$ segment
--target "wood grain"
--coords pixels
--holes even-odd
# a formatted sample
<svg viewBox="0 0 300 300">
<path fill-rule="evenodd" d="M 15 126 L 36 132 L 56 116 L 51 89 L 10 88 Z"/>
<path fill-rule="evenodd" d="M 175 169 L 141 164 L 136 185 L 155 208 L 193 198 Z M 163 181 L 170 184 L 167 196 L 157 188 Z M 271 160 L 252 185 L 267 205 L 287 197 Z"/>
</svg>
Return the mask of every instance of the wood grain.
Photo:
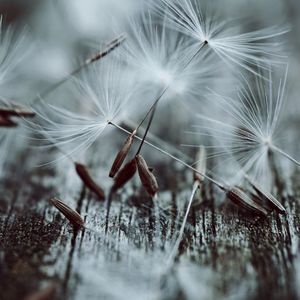
<svg viewBox="0 0 300 300">
<path fill-rule="evenodd" d="M 84 188 L 74 173 L 74 180 L 68 176 L 72 188 L 68 190 L 63 173 L 49 167 L 18 170 L 17 166 L 10 166 L 0 186 L 0 265 L 0 299 L 23 299 L 30 294 L 54 285 L 57 299 L 295 299 L 299 298 L 300 260 L 296 258 L 298 254 L 299 220 L 299 203 L 298 198 L 300 193 L 299 174 L 294 174 L 290 192 L 283 186 L 278 191 L 278 198 L 287 210 L 287 215 L 272 214 L 265 218 L 254 215 L 226 201 L 221 201 L 222 195 L 206 182 L 202 191 L 195 200 L 173 268 L 168 269 L 165 264 L 177 236 L 192 187 L 188 182 L 180 185 L 176 183 L 185 170 L 170 170 L 172 164 L 168 163 L 168 169 L 174 176 L 163 180 L 168 175 L 162 174 L 159 178 L 161 189 L 157 199 L 153 201 L 142 188 L 131 184 L 114 196 L 110 206 L 105 202 L 99 202 L 95 196 Z M 64 190 L 64 200 L 84 216 L 87 228 L 83 231 L 74 231 L 70 224 L 48 201 L 53 196 L 60 196 Z M 166 166 L 156 167 L 156 171 L 163 170 Z"/>
</svg>

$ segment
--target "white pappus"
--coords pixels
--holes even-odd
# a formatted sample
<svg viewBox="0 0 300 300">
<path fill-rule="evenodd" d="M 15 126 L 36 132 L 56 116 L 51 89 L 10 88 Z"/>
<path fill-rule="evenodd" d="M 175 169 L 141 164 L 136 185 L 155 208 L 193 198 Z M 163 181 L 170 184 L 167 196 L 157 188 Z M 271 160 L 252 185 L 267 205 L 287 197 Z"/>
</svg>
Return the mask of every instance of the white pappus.
<svg viewBox="0 0 300 300">
<path fill-rule="evenodd" d="M 278 47 L 280 44 L 276 38 L 288 32 L 289 26 L 275 26 L 244 33 L 240 33 L 242 27 L 240 22 L 228 21 L 219 21 L 220 18 L 216 18 L 213 13 L 209 13 L 208 10 L 204 10 L 200 1 L 186 0 L 162 0 L 158 1 L 152 1 L 152 5 L 157 12 L 164 17 L 168 17 L 170 27 L 188 36 L 192 39 L 191 51 L 197 54 L 203 45 L 206 45 L 229 66 L 236 65 L 255 74 L 255 69 L 258 64 L 260 68 L 266 68 L 270 63 L 281 62 L 283 58 L 279 51 Z M 214 4 L 203 1 L 211 6 Z"/>
<path fill-rule="evenodd" d="M 56 146 L 69 156 L 79 152 L 82 153 L 87 149 L 103 134 L 109 123 L 113 121 L 117 123 L 122 120 L 131 109 L 129 102 L 133 101 L 134 87 L 134 79 L 128 80 L 128 73 L 125 74 L 126 66 L 117 58 L 115 57 L 93 65 L 84 75 L 82 79 L 76 81 L 77 98 L 75 102 L 71 100 L 68 108 L 64 108 L 63 105 L 55 105 L 49 104 L 43 101 L 41 108 L 37 110 L 38 120 L 32 126 L 36 131 L 44 136 L 44 142 L 50 146 Z"/>
<path fill-rule="evenodd" d="M 281 114 L 285 96 L 284 94 L 287 77 L 287 68 L 283 78 L 276 85 L 270 68 L 269 73 L 269 79 L 265 80 L 263 74 L 255 76 L 254 81 L 254 86 L 252 86 L 250 81 L 245 78 L 243 79 L 244 86 L 240 88 L 236 99 L 225 97 L 215 93 L 211 93 L 207 98 L 216 105 L 214 109 L 198 116 L 201 121 L 201 124 L 194 126 L 194 130 L 189 133 L 200 135 L 204 139 L 208 137 L 213 138 L 213 145 L 207 145 L 210 158 L 218 158 L 222 163 L 224 169 L 224 164 L 233 166 L 236 161 L 241 168 L 239 173 L 235 173 L 235 177 L 243 176 L 245 173 L 249 173 L 256 179 L 270 179 L 270 153 L 279 154 L 288 159 L 297 165 L 300 165 L 298 161 L 282 149 L 282 140 L 280 124 Z"/>
<path fill-rule="evenodd" d="M 173 31 L 168 28 L 166 19 L 161 22 L 148 11 L 143 13 L 139 18 L 132 19 L 130 23 L 128 37 L 123 49 L 123 53 L 127 60 L 130 68 L 137 75 L 140 94 L 152 103 L 154 97 L 165 89 L 167 89 L 163 102 L 174 98 L 186 101 L 191 97 L 195 97 L 198 93 L 200 87 L 208 85 L 210 79 L 216 72 L 216 67 L 212 68 L 206 56 L 202 56 L 201 69 L 197 63 L 190 63 L 192 54 L 189 49 L 186 38 L 181 34 Z"/>
</svg>

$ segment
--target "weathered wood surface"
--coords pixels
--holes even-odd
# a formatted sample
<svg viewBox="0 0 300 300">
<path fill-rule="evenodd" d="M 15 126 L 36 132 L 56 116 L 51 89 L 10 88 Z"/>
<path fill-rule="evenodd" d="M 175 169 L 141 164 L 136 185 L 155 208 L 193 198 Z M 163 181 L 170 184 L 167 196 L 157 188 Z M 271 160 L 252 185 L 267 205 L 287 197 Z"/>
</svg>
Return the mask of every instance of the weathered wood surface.
<svg viewBox="0 0 300 300">
<path fill-rule="evenodd" d="M 55 168 L 28 168 L 19 164 L 9 166 L 0 186 L 0 299 L 22 299 L 29 294 L 52 285 L 56 288 L 57 299 L 298 299 L 300 291 L 300 261 L 298 257 L 299 217 L 299 174 L 293 177 L 290 191 L 285 187 L 278 189 L 278 197 L 288 211 L 287 216 L 274 214 L 265 219 L 250 214 L 228 203 L 219 204 L 221 194 L 207 183 L 202 191 L 200 201 L 193 206 L 175 264 L 171 269 L 167 269 L 166 262 L 177 235 L 193 182 L 179 178 L 187 175 L 178 166 L 166 160 L 166 165 L 158 168 L 161 191 L 156 202 L 148 198 L 143 190 L 130 184 L 126 190 L 114 197 L 108 216 L 106 202 L 100 202 L 82 186 L 71 165 L 67 163 Z M 88 230 L 75 232 L 71 226 L 49 202 L 50 197 L 60 195 L 69 205 L 77 209 L 85 218 Z M 28 151 L 20 160 L 28 159 L 34 152 Z"/>
</svg>

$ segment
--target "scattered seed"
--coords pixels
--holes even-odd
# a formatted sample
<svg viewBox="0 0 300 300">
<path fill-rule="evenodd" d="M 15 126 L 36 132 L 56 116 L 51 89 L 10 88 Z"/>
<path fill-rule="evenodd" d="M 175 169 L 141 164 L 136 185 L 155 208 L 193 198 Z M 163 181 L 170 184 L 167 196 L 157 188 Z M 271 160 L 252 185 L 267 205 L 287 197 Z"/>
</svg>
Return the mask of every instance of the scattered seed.
<svg viewBox="0 0 300 300">
<path fill-rule="evenodd" d="M 269 207 L 264 206 L 262 202 L 262 200 L 255 192 L 247 190 L 243 187 L 239 186 L 238 189 L 239 189 L 243 192 L 247 194 L 253 201 L 259 205 L 263 206 L 268 212 L 272 212 L 272 209 Z"/>
<path fill-rule="evenodd" d="M 74 226 L 80 226 L 80 227 L 84 225 L 84 221 L 78 212 L 74 210 L 60 200 L 56 198 L 54 198 L 49 201 L 69 220 Z"/>
<path fill-rule="evenodd" d="M 121 149 L 118 153 L 114 161 L 110 171 L 109 173 L 109 177 L 114 178 L 114 177 L 120 169 L 132 145 L 134 139 L 135 133 L 136 135 L 136 130 L 134 130 L 132 134 L 130 134 L 123 145 Z"/>
<path fill-rule="evenodd" d="M 139 176 L 144 187 L 148 193 L 153 198 L 158 191 L 158 184 L 156 179 L 154 175 L 148 167 L 146 162 L 142 156 L 140 155 L 136 155 L 136 157 L 135 157 L 137 165 Z"/>
<path fill-rule="evenodd" d="M 282 205 L 274 196 L 269 193 L 266 192 L 249 178 L 250 177 L 246 175 L 245 177 L 250 184 L 258 195 L 260 197 L 264 200 L 268 202 L 272 207 L 280 213 L 285 214 L 286 212 L 285 208 Z"/>
<path fill-rule="evenodd" d="M 0 116 L 0 127 L 6 127 L 11 128 L 16 127 L 19 125 L 13 121 L 9 118 L 8 117 L 4 117 Z"/>
<path fill-rule="evenodd" d="M 114 192 L 123 187 L 135 174 L 137 169 L 136 162 L 135 158 L 134 158 L 126 164 L 125 165 L 119 172 L 116 176 L 115 179 L 114 186 L 113 184 L 112 191 Z"/>
<path fill-rule="evenodd" d="M 86 186 L 88 188 L 98 196 L 100 200 L 104 200 L 105 198 L 105 194 L 103 190 L 93 179 L 88 169 L 85 165 L 75 162 L 75 168 L 77 173 L 83 182 Z"/>
<path fill-rule="evenodd" d="M 92 56 L 86 60 L 85 64 L 89 64 L 102 58 L 106 56 L 116 48 L 122 44 L 125 40 L 126 39 L 126 35 L 125 34 L 121 34 L 119 37 L 111 41 L 104 50 L 97 53 Z"/>
<path fill-rule="evenodd" d="M 199 173 L 194 172 L 194 181 L 198 181 L 199 184 L 202 184 L 205 179 L 202 175 L 198 174 L 200 173 L 205 175 L 206 173 L 206 150 L 204 146 L 201 146 L 197 154 L 196 160 L 197 162 L 195 169 L 196 167 L 196 169 Z"/>
<path fill-rule="evenodd" d="M 268 214 L 265 208 L 258 204 L 249 197 L 244 191 L 237 187 L 236 187 L 227 191 L 227 196 L 230 200 L 236 204 L 244 207 L 254 212 L 265 216 Z"/>
</svg>

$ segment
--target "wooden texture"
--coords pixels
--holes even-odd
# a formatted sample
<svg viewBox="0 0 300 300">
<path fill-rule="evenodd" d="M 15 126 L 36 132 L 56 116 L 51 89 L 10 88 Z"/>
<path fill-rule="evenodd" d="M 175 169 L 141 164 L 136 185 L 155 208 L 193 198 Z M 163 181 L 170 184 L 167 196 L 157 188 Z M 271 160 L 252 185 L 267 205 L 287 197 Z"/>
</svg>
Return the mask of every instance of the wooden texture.
<svg viewBox="0 0 300 300">
<path fill-rule="evenodd" d="M 0 184 L 0 300 L 23 299 L 32 293 L 54 285 L 57 299 L 298 299 L 300 290 L 300 262 L 298 258 L 299 214 L 300 174 L 294 174 L 289 190 L 278 178 L 278 198 L 287 210 L 287 215 L 272 214 L 266 218 L 256 216 L 227 202 L 221 202 L 222 194 L 206 183 L 200 195 L 196 197 L 175 262 L 168 266 L 168 257 L 177 236 L 192 187 L 192 175 L 167 160 L 166 165 L 155 166 L 161 189 L 157 199 L 151 200 L 142 188 L 131 184 L 112 198 L 111 205 L 98 201 L 95 196 L 83 187 L 72 166 L 67 163 L 59 168 L 28 168 L 19 164 L 6 167 L 7 171 Z M 75 232 L 69 223 L 48 201 L 53 196 L 60 196 L 72 207 L 77 209 L 85 219 L 87 230 Z M 31 156 L 33 152 L 26 152 L 23 157 Z"/>
</svg>

